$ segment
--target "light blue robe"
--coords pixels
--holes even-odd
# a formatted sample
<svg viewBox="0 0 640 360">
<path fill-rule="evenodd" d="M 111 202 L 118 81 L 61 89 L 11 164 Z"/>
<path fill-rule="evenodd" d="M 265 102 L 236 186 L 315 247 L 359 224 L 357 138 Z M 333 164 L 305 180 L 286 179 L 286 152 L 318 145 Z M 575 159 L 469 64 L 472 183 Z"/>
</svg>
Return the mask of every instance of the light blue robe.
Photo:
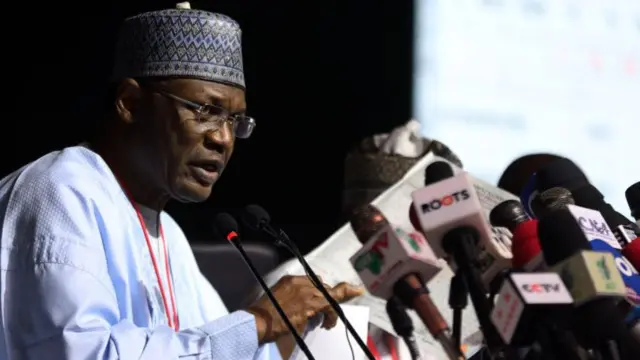
<svg viewBox="0 0 640 360">
<path fill-rule="evenodd" d="M 0 300 L 1 314 L 0 359 L 73 360 L 96 359 L 214 359 L 218 360 L 281 359 L 275 344 L 258 345 L 255 318 L 247 312 L 239 311 L 229 314 L 215 290 L 200 272 L 185 236 L 173 219 L 166 213 L 161 214 L 168 251 L 181 330 L 176 332 L 168 326 L 155 274 L 142 230 L 134 209 L 107 165 L 97 154 L 84 147 L 78 146 L 50 153 L 13 173 L 0 182 L 1 251 L 0 256 Z"/>
</svg>

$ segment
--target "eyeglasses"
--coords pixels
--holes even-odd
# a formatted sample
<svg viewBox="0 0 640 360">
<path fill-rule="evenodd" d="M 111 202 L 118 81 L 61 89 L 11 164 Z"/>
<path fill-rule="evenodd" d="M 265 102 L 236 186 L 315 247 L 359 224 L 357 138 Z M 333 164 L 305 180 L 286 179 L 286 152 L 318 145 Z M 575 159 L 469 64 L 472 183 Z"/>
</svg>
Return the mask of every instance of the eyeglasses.
<svg viewBox="0 0 640 360">
<path fill-rule="evenodd" d="M 193 111 L 197 116 L 197 120 L 203 127 L 203 131 L 215 131 L 221 128 L 225 123 L 231 125 L 235 136 L 239 138 L 245 139 L 250 137 L 256 125 L 255 119 L 243 114 L 237 114 L 233 115 L 226 109 L 216 105 L 210 104 L 200 104 L 180 97 L 165 91 L 156 91 L 160 94 L 174 100 Z"/>
</svg>

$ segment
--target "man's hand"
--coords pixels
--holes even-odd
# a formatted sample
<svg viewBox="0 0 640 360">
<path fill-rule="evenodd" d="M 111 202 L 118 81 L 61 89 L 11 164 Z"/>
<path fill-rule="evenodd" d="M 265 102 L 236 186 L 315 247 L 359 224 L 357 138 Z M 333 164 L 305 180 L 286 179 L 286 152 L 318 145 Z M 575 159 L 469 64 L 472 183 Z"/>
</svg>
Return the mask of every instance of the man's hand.
<svg viewBox="0 0 640 360">
<path fill-rule="evenodd" d="M 334 311 L 318 289 L 314 287 L 310 279 L 306 276 L 284 276 L 271 290 L 274 296 L 293 325 L 298 329 L 304 329 L 309 318 L 319 313 L 324 313 L 324 318 L 322 327 L 328 329 L 334 327 L 337 321 L 337 317 Z M 260 344 L 274 341 L 280 337 L 289 333 L 289 330 L 265 294 L 255 303 L 246 310 L 256 317 L 256 323 L 258 331 L 258 339 Z M 323 284 L 331 296 L 339 303 L 348 301 L 363 294 L 365 289 L 345 283 L 341 283 L 334 287 Z"/>
</svg>

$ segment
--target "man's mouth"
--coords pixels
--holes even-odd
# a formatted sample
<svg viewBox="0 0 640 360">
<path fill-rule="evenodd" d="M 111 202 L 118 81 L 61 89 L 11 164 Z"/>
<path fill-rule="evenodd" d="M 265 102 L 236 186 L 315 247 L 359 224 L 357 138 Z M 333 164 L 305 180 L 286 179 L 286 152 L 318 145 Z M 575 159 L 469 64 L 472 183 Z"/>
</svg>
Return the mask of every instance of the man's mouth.
<svg viewBox="0 0 640 360">
<path fill-rule="evenodd" d="M 215 160 L 202 161 L 194 162 L 190 164 L 191 169 L 194 176 L 199 183 L 206 186 L 210 186 L 216 181 L 219 176 L 223 166 L 222 162 Z"/>
<path fill-rule="evenodd" d="M 196 166 L 201 168 L 208 172 L 217 172 L 218 168 L 218 165 L 214 164 L 203 164 L 201 165 L 196 165 Z"/>
</svg>

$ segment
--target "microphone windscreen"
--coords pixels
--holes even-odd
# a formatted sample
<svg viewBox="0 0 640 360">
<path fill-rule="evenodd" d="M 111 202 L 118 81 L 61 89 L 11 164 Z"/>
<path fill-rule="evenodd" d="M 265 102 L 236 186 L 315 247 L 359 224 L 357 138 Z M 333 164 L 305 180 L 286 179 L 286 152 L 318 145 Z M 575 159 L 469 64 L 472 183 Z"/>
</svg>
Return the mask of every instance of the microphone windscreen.
<svg viewBox="0 0 640 360">
<path fill-rule="evenodd" d="M 541 246 L 538 237 L 538 222 L 535 220 L 530 220 L 519 224 L 512 232 L 513 235 L 512 240 L 512 268 L 518 269 L 522 268 L 530 262 L 534 258 L 540 254 L 541 250 Z"/>
<path fill-rule="evenodd" d="M 540 203 L 549 211 L 553 211 L 564 208 L 568 205 L 574 205 L 575 201 L 572 194 L 568 189 L 561 187 L 553 187 L 541 192 L 539 195 Z"/>
<path fill-rule="evenodd" d="M 561 209 L 556 211 L 551 215 L 540 219 L 538 223 L 538 234 L 541 248 L 543 252 L 545 261 L 548 266 L 553 266 L 581 250 L 591 250 L 589 243 L 577 222 L 571 212 L 567 209 Z"/>
<path fill-rule="evenodd" d="M 350 224 L 356 236 L 361 243 L 365 243 L 385 226 L 389 224 L 387 220 L 377 207 L 371 204 L 367 204 L 357 209 L 356 210 L 350 219 Z"/>
<path fill-rule="evenodd" d="M 245 207 L 242 217 L 242 220 L 244 224 L 253 230 L 259 231 L 261 224 L 266 224 L 270 223 L 270 217 L 266 210 L 260 206 L 255 204 L 252 204 Z"/>
<path fill-rule="evenodd" d="M 425 186 L 427 186 L 449 178 L 454 176 L 453 170 L 449 164 L 445 162 L 441 161 L 437 161 L 428 165 L 425 170 L 425 177 L 424 182 Z"/>
<path fill-rule="evenodd" d="M 489 219 L 492 226 L 497 227 L 503 227 L 508 228 L 512 233 L 517 225 L 530 219 L 530 218 L 525 211 L 523 206 L 520 201 L 514 200 L 506 200 L 495 206 L 491 211 L 489 215 Z"/>
<path fill-rule="evenodd" d="M 236 221 L 232 216 L 227 213 L 219 213 L 215 218 L 214 223 L 215 231 L 225 238 L 227 238 L 229 234 L 238 232 L 238 225 Z"/>
</svg>

